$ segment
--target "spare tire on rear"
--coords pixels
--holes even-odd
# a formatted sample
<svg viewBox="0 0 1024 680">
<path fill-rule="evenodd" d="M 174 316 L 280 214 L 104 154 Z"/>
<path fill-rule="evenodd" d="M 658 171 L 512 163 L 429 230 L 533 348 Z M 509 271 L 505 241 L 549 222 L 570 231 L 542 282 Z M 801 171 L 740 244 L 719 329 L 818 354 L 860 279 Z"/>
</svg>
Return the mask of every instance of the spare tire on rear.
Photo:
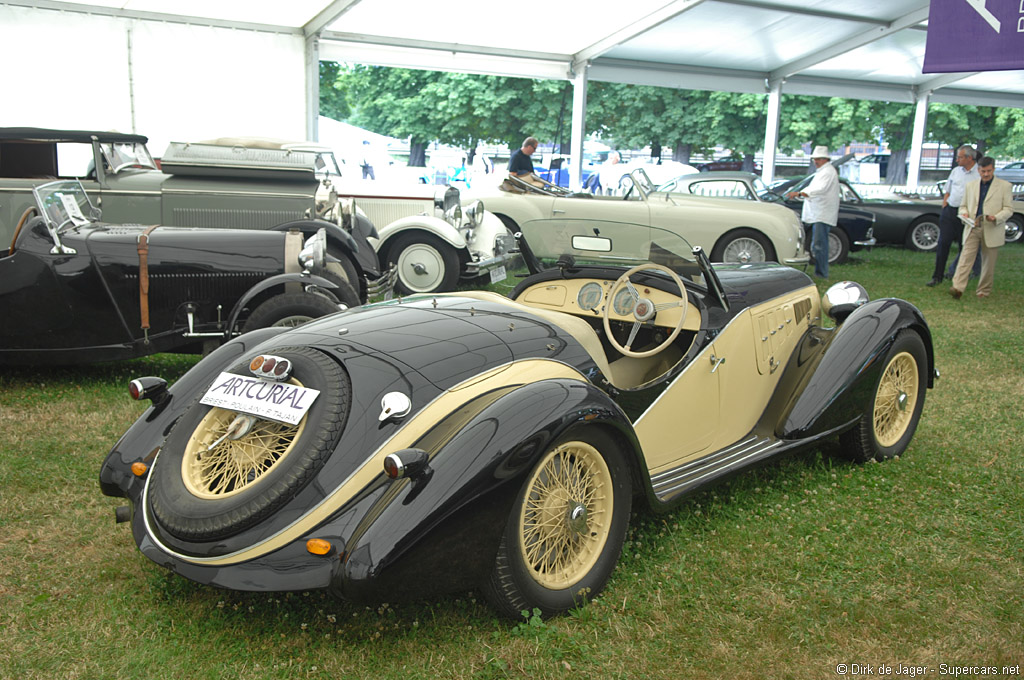
<svg viewBox="0 0 1024 680">
<path fill-rule="evenodd" d="M 320 391 L 297 426 L 259 418 L 250 431 L 238 439 L 225 438 L 211 448 L 221 438 L 237 415 L 235 411 L 204 405 L 197 399 L 174 425 L 152 469 L 148 496 L 150 509 L 162 529 L 178 539 L 190 541 L 217 540 L 240 533 L 268 517 L 300 492 L 315 476 L 331 454 L 345 428 L 351 404 L 351 383 L 343 367 L 317 350 L 306 347 L 291 347 L 274 350 L 275 355 L 288 359 L 293 365 L 291 383 Z M 249 359 L 232 367 L 228 372 L 249 377 Z"/>
</svg>

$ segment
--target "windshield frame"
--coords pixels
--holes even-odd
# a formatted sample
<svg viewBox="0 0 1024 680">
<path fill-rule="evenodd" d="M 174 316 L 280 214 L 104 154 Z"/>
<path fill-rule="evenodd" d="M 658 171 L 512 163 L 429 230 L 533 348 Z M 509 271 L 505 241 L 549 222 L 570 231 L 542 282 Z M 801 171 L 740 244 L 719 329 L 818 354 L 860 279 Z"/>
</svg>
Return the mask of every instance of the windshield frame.
<svg viewBox="0 0 1024 680">
<path fill-rule="evenodd" d="M 145 143 L 139 142 L 99 142 L 98 144 L 102 158 L 107 167 L 110 174 L 117 174 L 126 169 L 151 170 L 159 170 Z"/>
</svg>

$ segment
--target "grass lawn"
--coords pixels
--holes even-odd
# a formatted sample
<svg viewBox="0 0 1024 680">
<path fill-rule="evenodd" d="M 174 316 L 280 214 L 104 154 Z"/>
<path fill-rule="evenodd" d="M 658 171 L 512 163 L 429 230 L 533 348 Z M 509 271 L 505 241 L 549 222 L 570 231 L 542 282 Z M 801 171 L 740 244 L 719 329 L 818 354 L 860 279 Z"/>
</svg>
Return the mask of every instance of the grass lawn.
<svg viewBox="0 0 1024 680">
<path fill-rule="evenodd" d="M 244 594 L 197 585 L 157 567 L 137 551 L 127 526 L 113 524 L 118 500 L 102 497 L 97 484 L 99 465 L 112 444 L 142 410 L 125 390 L 128 379 L 149 373 L 177 378 L 195 359 L 171 356 L 77 369 L 3 370 L 0 387 L 0 679 L 113 678 L 662 678 L 697 679 L 834 678 L 838 663 L 872 667 L 875 677 L 895 676 L 900 665 L 928 667 L 923 677 L 952 677 L 957 666 L 1014 667 L 1024 673 L 1024 434 L 1021 419 L 1024 382 L 1024 245 L 1007 245 L 1000 252 L 994 297 L 951 299 L 944 288 L 926 288 L 934 257 L 897 249 L 875 249 L 833 269 L 832 280 L 859 280 L 873 297 L 900 296 L 919 306 L 932 326 L 941 378 L 928 394 L 918 432 L 905 456 L 888 463 L 857 466 L 832 459 L 829 446 L 774 462 L 693 497 L 672 514 L 635 511 L 625 551 L 606 591 L 589 606 L 552 620 L 525 619 L 518 625 L 500 621 L 474 592 L 420 603 L 357 607 L 318 593 Z"/>
</svg>

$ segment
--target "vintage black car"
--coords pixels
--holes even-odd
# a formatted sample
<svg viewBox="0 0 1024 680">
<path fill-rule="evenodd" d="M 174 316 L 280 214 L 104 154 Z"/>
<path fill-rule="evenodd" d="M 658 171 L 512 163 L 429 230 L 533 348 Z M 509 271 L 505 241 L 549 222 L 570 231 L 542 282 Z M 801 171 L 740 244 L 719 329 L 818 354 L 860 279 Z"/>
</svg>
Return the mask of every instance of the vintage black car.
<svg viewBox="0 0 1024 680">
<path fill-rule="evenodd" d="M 354 309 L 295 328 L 255 330 L 218 348 L 171 386 L 155 376 L 133 380 L 131 392 L 153 404 L 113 447 L 99 471 L 102 492 L 131 503 L 116 510 L 145 556 L 188 579 L 225 588 L 260 591 L 326 589 L 358 603 L 423 597 L 438 591 L 480 587 L 499 611 L 517 619 L 525 608 L 556 614 L 600 593 L 618 560 L 634 501 L 669 511 L 692 491 L 757 462 L 838 436 L 851 459 L 880 460 L 902 454 L 910 442 L 937 372 L 929 327 L 917 308 L 901 299 L 868 300 L 862 286 L 838 283 L 822 298 L 805 273 L 773 263 L 711 265 L 704 253 L 669 231 L 644 225 L 562 219 L 523 224 L 521 249 L 536 272 L 523 279 L 508 298 L 488 291 L 416 296 Z M 826 312 L 838 327 L 822 326 Z"/>
<path fill-rule="evenodd" d="M 76 364 L 136 357 L 160 352 L 208 350 L 242 331 L 274 325 L 291 325 L 361 304 L 354 254 L 358 247 L 351 235 L 330 222 L 304 221 L 274 230 L 201 229 L 103 223 L 78 180 L 61 180 L 34 187 L 35 204 L 20 216 L 10 245 L 0 260 L 0 364 Z"/>
</svg>

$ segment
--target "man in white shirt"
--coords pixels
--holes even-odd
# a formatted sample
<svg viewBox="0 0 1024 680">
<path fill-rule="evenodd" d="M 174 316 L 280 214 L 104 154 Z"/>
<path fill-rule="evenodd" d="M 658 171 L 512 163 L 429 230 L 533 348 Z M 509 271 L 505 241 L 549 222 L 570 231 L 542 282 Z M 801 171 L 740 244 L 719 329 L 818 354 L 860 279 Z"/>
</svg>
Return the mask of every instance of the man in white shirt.
<svg viewBox="0 0 1024 680">
<path fill-rule="evenodd" d="M 932 279 L 926 285 L 930 287 L 936 285 L 942 281 L 952 243 L 956 241 L 959 247 L 962 242 L 963 227 L 957 216 L 957 212 L 963 201 L 965 187 L 968 183 L 981 179 L 976 164 L 977 153 L 973 147 L 965 145 L 958 148 L 956 158 L 958 166 L 950 172 L 946 186 L 939 223 L 939 238 L 936 250 L 936 260 Z"/>
<path fill-rule="evenodd" d="M 817 169 L 811 181 L 802 191 L 788 193 L 789 198 L 804 198 L 801 220 L 806 224 L 810 224 L 812 228 L 811 253 L 815 262 L 815 275 L 820 278 L 828 278 L 829 264 L 829 231 L 837 224 L 840 199 L 838 172 L 830 162 L 830 156 L 826 146 L 819 145 L 814 148 L 811 157 Z"/>
</svg>

